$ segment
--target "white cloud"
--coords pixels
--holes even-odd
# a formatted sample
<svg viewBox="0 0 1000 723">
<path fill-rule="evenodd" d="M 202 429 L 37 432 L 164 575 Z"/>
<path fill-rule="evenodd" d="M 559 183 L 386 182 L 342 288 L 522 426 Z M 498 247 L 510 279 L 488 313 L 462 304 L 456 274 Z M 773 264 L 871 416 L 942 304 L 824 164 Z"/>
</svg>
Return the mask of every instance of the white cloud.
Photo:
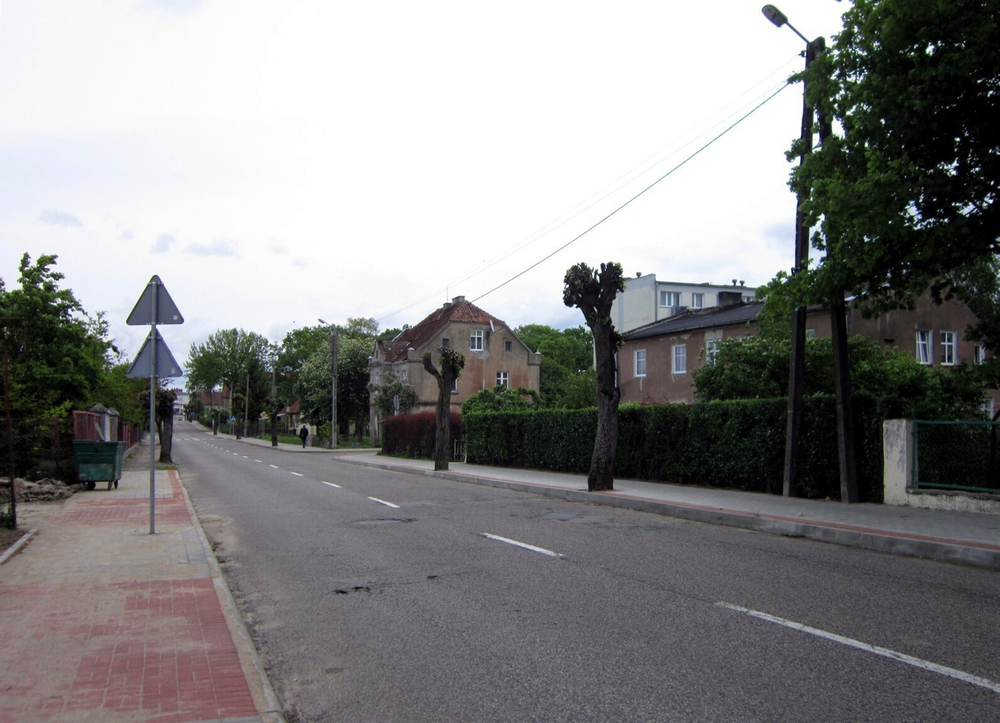
<svg viewBox="0 0 1000 723">
<path fill-rule="evenodd" d="M 39 220 L 46 224 L 63 227 L 77 227 L 82 228 L 83 224 L 77 217 L 71 214 L 52 209 L 45 209 L 39 215 Z"/>
<path fill-rule="evenodd" d="M 188 253 L 203 256 L 232 257 L 238 257 L 239 255 L 232 243 L 224 239 L 219 238 L 208 244 L 195 243 L 189 245 L 184 249 Z"/>
<path fill-rule="evenodd" d="M 167 234 L 161 234 L 156 237 L 156 240 L 150 252 L 153 254 L 160 254 L 167 253 L 171 247 L 176 243 L 176 239 L 174 236 Z"/>
</svg>

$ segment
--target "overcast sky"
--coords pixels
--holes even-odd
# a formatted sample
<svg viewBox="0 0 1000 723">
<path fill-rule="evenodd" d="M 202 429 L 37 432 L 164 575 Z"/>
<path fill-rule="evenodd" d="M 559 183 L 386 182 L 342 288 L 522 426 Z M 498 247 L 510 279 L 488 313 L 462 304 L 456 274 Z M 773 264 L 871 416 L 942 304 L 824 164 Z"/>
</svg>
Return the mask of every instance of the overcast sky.
<svg viewBox="0 0 1000 723">
<path fill-rule="evenodd" d="M 374 316 L 383 329 L 416 323 L 450 297 L 462 295 L 514 327 L 534 322 L 562 328 L 583 324 L 581 313 L 562 304 L 562 274 L 576 262 L 620 261 L 628 277 L 640 272 L 674 281 L 761 284 L 792 264 L 795 208 L 784 152 L 800 131 L 802 86 L 789 87 L 711 145 L 591 231 L 586 231 L 681 163 L 776 90 L 802 65 L 803 40 L 763 18 L 758 0 L 653 1 L 515 0 L 499 3 L 429 0 L 0 0 L 0 277 L 13 289 L 21 255 L 58 254 L 57 266 L 88 312 L 107 311 L 113 335 L 132 359 L 149 330 L 123 323 L 152 275 L 159 275 L 186 321 L 160 330 L 177 360 L 219 328 L 243 327 L 279 342 L 291 328 Z M 778 5 L 805 36 L 834 35 L 847 4 L 828 0 L 782 0 Z"/>
</svg>

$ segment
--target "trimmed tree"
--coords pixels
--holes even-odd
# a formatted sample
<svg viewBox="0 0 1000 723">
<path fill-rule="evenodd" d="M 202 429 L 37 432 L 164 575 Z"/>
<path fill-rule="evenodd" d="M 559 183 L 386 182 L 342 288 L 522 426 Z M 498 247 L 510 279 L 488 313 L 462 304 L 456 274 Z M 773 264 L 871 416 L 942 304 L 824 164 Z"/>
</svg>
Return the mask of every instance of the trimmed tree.
<svg viewBox="0 0 1000 723">
<path fill-rule="evenodd" d="M 607 491 L 613 489 L 614 470 L 618 433 L 618 411 L 620 392 L 617 380 L 617 352 L 622 343 L 622 337 L 615 329 L 610 317 L 611 307 L 617 293 L 625 289 L 621 264 L 611 262 L 601 265 L 599 271 L 592 269 L 585 263 L 579 263 L 569 269 L 565 274 L 563 299 L 566 306 L 580 308 L 593 336 L 596 361 L 598 422 L 597 430 L 588 478 L 588 490 L 593 491 Z"/>
<path fill-rule="evenodd" d="M 434 461 L 436 471 L 449 469 L 450 451 L 450 410 L 452 389 L 465 364 L 464 356 L 450 347 L 440 347 L 439 351 L 440 371 L 434 366 L 431 353 L 427 352 L 423 355 L 422 360 L 425 370 L 433 376 L 437 382 L 439 391 L 436 412 L 436 423 Z"/>
</svg>

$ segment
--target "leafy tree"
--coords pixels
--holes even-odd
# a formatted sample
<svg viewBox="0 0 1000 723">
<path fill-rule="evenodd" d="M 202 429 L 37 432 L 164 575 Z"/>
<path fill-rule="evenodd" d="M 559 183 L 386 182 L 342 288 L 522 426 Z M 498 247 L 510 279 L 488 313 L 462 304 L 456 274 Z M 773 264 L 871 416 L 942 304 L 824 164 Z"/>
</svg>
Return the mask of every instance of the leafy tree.
<svg viewBox="0 0 1000 723">
<path fill-rule="evenodd" d="M 277 385 L 277 390 L 280 395 L 292 400 L 296 399 L 294 390 L 298 381 L 298 376 L 306 360 L 319 351 L 330 345 L 330 331 L 328 327 L 315 326 L 294 329 L 286 334 L 279 347 L 276 364 L 276 370 L 278 374 Z"/>
<path fill-rule="evenodd" d="M 473 413 L 516 410 L 523 409 L 537 409 L 540 405 L 539 393 L 531 389 L 523 388 L 511 389 L 503 385 L 498 385 L 493 389 L 483 389 L 477 392 L 464 402 L 462 409 L 463 415 Z"/>
<path fill-rule="evenodd" d="M 172 463 L 173 408 L 177 397 L 175 390 L 165 388 L 164 381 L 157 379 L 154 414 L 160 446 L 159 463 Z M 140 397 L 140 401 L 148 412 L 149 406 L 149 390 L 147 386 Z"/>
<path fill-rule="evenodd" d="M 973 419 L 980 416 L 984 385 L 976 370 L 963 366 L 947 369 L 921 365 L 907 352 L 883 349 L 876 341 L 855 335 L 848 342 L 852 386 L 857 397 L 876 401 L 884 419 L 893 416 L 916 416 L 926 419 Z M 698 401 L 781 398 L 787 393 L 789 366 L 790 334 L 776 327 L 752 336 L 727 340 L 720 344 L 714 361 L 693 373 Z M 806 346 L 805 396 L 833 395 L 834 387 L 831 340 L 827 338 L 808 339 Z"/>
<path fill-rule="evenodd" d="M 435 367 L 429 350 L 422 356 L 423 368 L 436 379 L 439 389 L 436 411 L 435 450 L 434 457 L 436 471 L 449 469 L 450 447 L 450 411 L 452 390 L 465 364 L 464 356 L 450 347 L 440 347 L 439 354 L 440 371 Z"/>
<path fill-rule="evenodd" d="M 546 325 L 531 324 L 518 327 L 513 331 L 532 351 L 541 351 L 540 384 L 540 392 L 546 406 L 566 407 L 566 397 L 574 378 L 589 369 L 593 369 L 593 344 L 590 332 L 583 326 L 574 329 L 558 330 Z"/>
<path fill-rule="evenodd" d="M 108 326 L 103 314 L 88 315 L 71 290 L 60 286 L 65 276 L 53 269 L 58 258 L 54 255 L 40 255 L 35 263 L 27 253 L 20 260 L 18 288 L 9 289 L 0 279 L 0 317 L 7 317 L 3 324 L 3 350 L 10 355 L 10 409 L 14 421 L 13 442 L 16 453 L 16 473 L 22 473 L 38 459 L 49 459 L 53 449 L 53 425 L 68 447 L 71 410 L 88 408 L 102 402 L 108 373 L 120 355 L 108 335 Z"/>
<path fill-rule="evenodd" d="M 271 365 L 272 349 L 267 339 L 256 333 L 233 328 L 215 332 L 201 345 L 192 344 L 188 356 L 187 389 L 211 391 L 217 386 L 229 387 L 232 395 L 232 414 L 237 418 L 236 433 L 237 439 L 243 434 L 242 421 L 253 412 L 256 419 L 261 410 L 263 401 L 269 393 L 269 383 L 266 376 Z"/>
<path fill-rule="evenodd" d="M 563 299 L 566 306 L 574 306 L 581 310 L 593 336 L 596 361 L 598 425 L 588 478 L 588 490 L 593 491 L 613 490 L 614 465 L 617 445 L 620 390 L 617 380 L 617 351 L 622 343 L 622 337 L 615 329 L 610 317 L 611 307 L 617 293 L 624 290 L 624 280 L 621 264 L 613 263 L 601 264 L 599 272 L 582 262 L 570 268 L 565 274 Z"/>
<path fill-rule="evenodd" d="M 398 414 L 407 414 L 419 404 L 419 396 L 414 387 L 401 377 L 391 372 L 387 372 L 381 376 L 381 383 L 377 385 L 370 385 L 370 391 L 374 393 L 374 403 L 384 417 L 392 416 L 397 412 L 396 399 L 398 399 Z"/>
<path fill-rule="evenodd" d="M 1000 168 L 1000 30 L 995 3 L 978 0 L 856 0 L 844 16 L 844 28 L 828 52 L 819 57 L 803 75 L 810 98 L 838 128 L 793 171 L 792 185 L 805 199 L 804 209 L 811 224 L 822 221 L 812 243 L 825 254 L 813 271 L 788 279 L 798 300 L 813 301 L 836 298 L 843 290 L 866 302 L 872 314 L 910 302 L 931 287 L 935 297 L 955 283 L 957 270 L 992 257 L 1000 248 L 1000 206 L 997 196 Z"/>
</svg>

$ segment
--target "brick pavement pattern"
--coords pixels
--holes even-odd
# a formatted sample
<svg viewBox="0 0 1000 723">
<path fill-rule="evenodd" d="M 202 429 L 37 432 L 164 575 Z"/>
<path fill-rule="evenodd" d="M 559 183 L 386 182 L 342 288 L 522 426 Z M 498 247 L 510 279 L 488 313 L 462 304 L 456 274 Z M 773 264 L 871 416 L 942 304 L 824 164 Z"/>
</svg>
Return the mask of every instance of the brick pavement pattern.
<svg viewBox="0 0 1000 723">
<path fill-rule="evenodd" d="M 214 721 L 237 723 L 261 721 L 213 580 L 207 554 L 175 471 L 157 471 L 156 535 L 149 535 L 149 474 L 126 471 L 117 489 L 82 492 L 49 511 L 44 524 L 26 547 L 0 567 L 0 723 L 110 723 L 127 722 L 184 723 Z"/>
</svg>

